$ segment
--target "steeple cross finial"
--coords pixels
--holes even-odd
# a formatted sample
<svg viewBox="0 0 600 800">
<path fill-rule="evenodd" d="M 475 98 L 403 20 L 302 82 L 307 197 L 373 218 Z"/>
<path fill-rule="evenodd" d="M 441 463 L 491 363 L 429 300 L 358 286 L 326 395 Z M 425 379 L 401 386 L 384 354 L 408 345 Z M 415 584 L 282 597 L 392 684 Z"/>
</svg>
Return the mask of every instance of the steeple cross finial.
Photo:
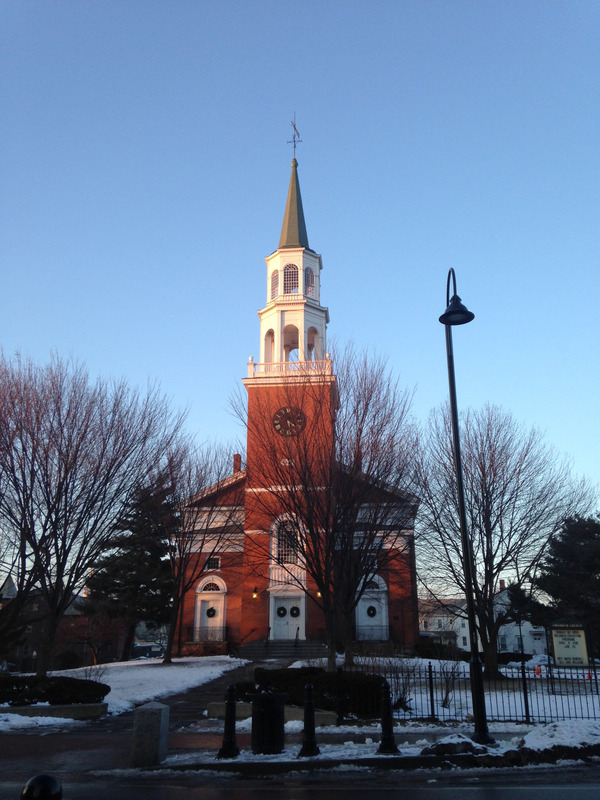
<svg viewBox="0 0 600 800">
<path fill-rule="evenodd" d="M 300 135 L 296 127 L 296 116 L 294 112 L 294 119 L 290 123 L 293 129 L 293 133 L 292 140 L 288 140 L 288 143 L 293 143 L 293 156 L 295 160 L 296 154 L 296 148 L 297 144 L 302 142 Z"/>
</svg>

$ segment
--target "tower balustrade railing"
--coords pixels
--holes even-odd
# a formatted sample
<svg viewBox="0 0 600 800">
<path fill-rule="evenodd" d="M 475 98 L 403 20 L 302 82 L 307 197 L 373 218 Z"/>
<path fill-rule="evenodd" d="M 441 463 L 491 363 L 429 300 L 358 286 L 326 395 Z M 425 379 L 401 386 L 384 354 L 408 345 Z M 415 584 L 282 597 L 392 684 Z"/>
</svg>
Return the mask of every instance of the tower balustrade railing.
<svg viewBox="0 0 600 800">
<path fill-rule="evenodd" d="M 248 363 L 248 377 L 275 375 L 279 376 L 283 374 L 304 375 L 309 375 L 313 376 L 320 375 L 326 376 L 332 374 L 332 361 L 328 359 L 320 361 L 295 361 L 273 362 L 254 362 L 251 358 Z"/>
</svg>

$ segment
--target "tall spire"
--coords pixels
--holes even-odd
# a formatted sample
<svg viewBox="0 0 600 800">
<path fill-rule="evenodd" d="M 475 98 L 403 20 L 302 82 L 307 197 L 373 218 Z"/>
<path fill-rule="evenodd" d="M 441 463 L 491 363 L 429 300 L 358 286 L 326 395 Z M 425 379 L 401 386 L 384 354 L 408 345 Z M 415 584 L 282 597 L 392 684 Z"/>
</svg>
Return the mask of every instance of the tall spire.
<svg viewBox="0 0 600 800">
<path fill-rule="evenodd" d="M 294 157 L 291 165 L 292 169 L 284 217 L 279 245 L 279 249 L 303 247 L 309 249 L 309 246 L 303 210 L 297 171 L 298 162 Z"/>
</svg>

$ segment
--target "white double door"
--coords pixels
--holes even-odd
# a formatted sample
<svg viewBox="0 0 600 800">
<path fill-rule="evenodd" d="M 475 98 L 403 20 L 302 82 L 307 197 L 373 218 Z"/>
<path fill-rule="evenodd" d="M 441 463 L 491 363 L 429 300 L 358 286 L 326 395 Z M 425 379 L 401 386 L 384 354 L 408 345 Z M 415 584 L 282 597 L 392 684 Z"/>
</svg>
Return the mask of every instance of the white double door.
<svg viewBox="0 0 600 800">
<path fill-rule="evenodd" d="M 386 641 L 389 637 L 387 591 L 367 591 L 359 601 L 356 608 L 356 614 L 357 640 Z"/>
<path fill-rule="evenodd" d="M 305 599 L 301 596 L 280 595 L 270 597 L 270 639 L 275 640 L 282 640 L 305 639 Z"/>
</svg>

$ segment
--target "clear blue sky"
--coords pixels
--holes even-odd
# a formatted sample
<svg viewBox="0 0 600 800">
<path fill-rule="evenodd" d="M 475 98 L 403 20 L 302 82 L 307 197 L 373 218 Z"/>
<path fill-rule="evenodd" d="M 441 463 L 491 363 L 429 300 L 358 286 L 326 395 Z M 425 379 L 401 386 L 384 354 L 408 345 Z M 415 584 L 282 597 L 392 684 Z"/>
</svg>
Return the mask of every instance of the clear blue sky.
<svg viewBox="0 0 600 800">
<path fill-rule="evenodd" d="M 482 0 L 241 2 L 189 0 L 105 0 L 101 2 L 0 0 L 0 342 L 8 355 L 18 350 L 44 362 L 53 351 L 86 363 L 93 374 L 125 376 L 135 385 L 156 379 L 177 405 L 190 407 L 189 426 L 202 438 L 231 439 L 243 433 L 227 409 L 227 399 L 245 375 L 248 355 L 259 356 L 258 309 L 265 303 L 265 256 L 277 248 L 290 170 L 290 121 L 295 113 L 302 140 L 297 153 L 309 242 L 323 256 L 322 301 L 331 311 L 330 337 L 383 353 L 404 385 L 416 388 L 414 410 L 419 420 L 447 397 L 444 331 L 437 318 L 444 309 L 447 268 L 456 269 L 459 293 L 477 319 L 454 334 L 459 406 L 502 405 L 528 426 L 539 426 L 556 449 L 572 457 L 575 471 L 600 482 L 599 446 L 600 164 L 600 5 L 597 0 L 558 2 Z"/>
</svg>

